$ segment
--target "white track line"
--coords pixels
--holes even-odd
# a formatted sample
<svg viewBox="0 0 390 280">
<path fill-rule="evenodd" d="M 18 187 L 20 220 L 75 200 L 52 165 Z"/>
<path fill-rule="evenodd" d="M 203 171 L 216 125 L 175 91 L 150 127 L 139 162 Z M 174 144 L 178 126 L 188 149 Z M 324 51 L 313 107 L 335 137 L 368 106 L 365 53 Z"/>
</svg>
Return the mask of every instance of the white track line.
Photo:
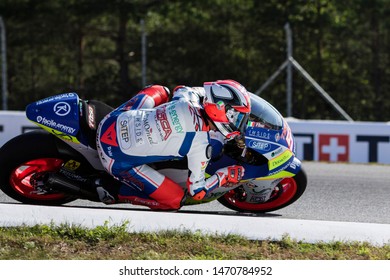
<svg viewBox="0 0 390 280">
<path fill-rule="evenodd" d="M 0 227 L 12 226 L 46 224 L 52 223 L 56 225 L 66 224 L 91 228 L 108 223 L 108 225 L 121 225 L 128 221 L 128 231 L 135 232 L 153 232 L 174 229 L 196 231 L 204 233 L 237 234 L 253 240 L 280 240 L 286 235 L 295 240 L 310 243 L 340 241 L 351 242 L 355 241 L 366 242 L 376 245 L 390 244 L 390 224 L 380 224 L 326 221 L 303 220 L 246 216 L 207 214 L 158 212 L 150 211 L 139 211 L 115 209 L 75 208 L 67 207 L 52 207 L 12 204 L 0 204 Z"/>
</svg>

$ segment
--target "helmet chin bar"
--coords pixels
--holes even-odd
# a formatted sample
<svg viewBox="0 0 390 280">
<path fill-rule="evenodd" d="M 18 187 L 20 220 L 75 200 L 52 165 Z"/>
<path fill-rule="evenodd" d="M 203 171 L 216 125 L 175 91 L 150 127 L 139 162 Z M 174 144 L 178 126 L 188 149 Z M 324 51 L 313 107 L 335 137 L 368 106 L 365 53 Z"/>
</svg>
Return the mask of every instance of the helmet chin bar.
<svg viewBox="0 0 390 280">
<path fill-rule="evenodd" d="M 219 132 L 220 132 L 226 137 L 234 131 L 230 126 L 230 124 L 228 123 L 221 123 L 213 122 L 214 124 L 217 128 Z"/>
<path fill-rule="evenodd" d="M 249 114 L 244 114 L 244 115 L 238 127 L 231 123 L 226 123 L 216 122 L 209 118 L 208 118 L 214 125 L 218 130 L 220 132 L 226 137 L 230 134 L 235 134 L 236 131 L 237 133 L 238 134 L 245 135 L 246 128 L 247 126 L 247 122 L 249 118 Z"/>
</svg>

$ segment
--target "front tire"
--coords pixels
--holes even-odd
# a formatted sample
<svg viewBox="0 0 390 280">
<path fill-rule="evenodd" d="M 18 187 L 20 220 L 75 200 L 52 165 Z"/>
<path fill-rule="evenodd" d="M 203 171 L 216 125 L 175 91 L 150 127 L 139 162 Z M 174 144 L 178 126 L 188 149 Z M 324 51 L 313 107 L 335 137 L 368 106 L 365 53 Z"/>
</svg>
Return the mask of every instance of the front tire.
<svg viewBox="0 0 390 280">
<path fill-rule="evenodd" d="M 31 184 L 31 177 L 49 172 L 54 172 L 59 170 L 65 161 L 65 156 L 58 152 L 56 145 L 56 140 L 54 136 L 44 131 L 38 130 L 22 134 L 10 140 L 0 148 L 0 188 L 5 194 L 14 199 L 25 204 L 46 205 L 61 205 L 72 201 L 77 198 L 60 192 L 38 192 Z"/>
<path fill-rule="evenodd" d="M 217 200 L 226 207 L 233 210 L 240 212 L 263 213 L 275 211 L 285 207 L 293 203 L 302 196 L 306 188 L 307 184 L 307 178 L 306 173 L 302 168 L 294 177 L 288 178 L 284 178 L 277 186 L 272 194 L 270 199 L 265 202 L 261 203 L 252 203 L 245 201 L 244 196 L 245 192 L 241 186 L 227 193 L 223 196 Z"/>
</svg>

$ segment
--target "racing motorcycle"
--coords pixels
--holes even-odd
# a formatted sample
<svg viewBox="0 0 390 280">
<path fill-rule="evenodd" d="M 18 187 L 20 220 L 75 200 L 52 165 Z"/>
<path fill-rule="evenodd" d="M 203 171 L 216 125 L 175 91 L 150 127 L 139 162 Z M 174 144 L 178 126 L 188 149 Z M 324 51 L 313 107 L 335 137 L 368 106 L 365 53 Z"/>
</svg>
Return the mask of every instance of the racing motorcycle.
<svg viewBox="0 0 390 280">
<path fill-rule="evenodd" d="M 37 125 L 37 129 L 19 135 L 5 143 L 0 149 L 0 188 L 8 196 L 22 203 L 40 205 L 62 205 L 78 199 L 84 199 L 100 202 L 94 189 L 90 188 L 91 182 L 99 178 L 119 187 L 120 182 L 106 173 L 100 161 L 96 147 L 96 129 L 98 124 L 113 108 L 103 102 L 82 100 L 76 93 L 65 93 L 46 98 L 30 104 L 26 107 L 26 117 Z M 217 188 L 200 201 L 187 197 L 183 206 L 210 202 L 216 200 L 229 209 L 241 212 L 263 213 L 277 210 L 287 206 L 299 199 L 306 189 L 307 177 L 300 160 L 296 157 L 294 137 L 287 123 L 280 113 L 270 104 L 259 96 L 251 93 L 252 109 L 245 133 L 245 149 L 240 149 L 234 144 L 227 143 L 224 147 L 223 152 L 211 159 L 206 170 L 206 174 L 214 174 L 219 168 L 239 164 L 245 168 L 245 173 L 238 185 Z M 188 174 L 186 167 L 186 159 L 155 163 L 153 167 L 185 188 Z"/>
</svg>

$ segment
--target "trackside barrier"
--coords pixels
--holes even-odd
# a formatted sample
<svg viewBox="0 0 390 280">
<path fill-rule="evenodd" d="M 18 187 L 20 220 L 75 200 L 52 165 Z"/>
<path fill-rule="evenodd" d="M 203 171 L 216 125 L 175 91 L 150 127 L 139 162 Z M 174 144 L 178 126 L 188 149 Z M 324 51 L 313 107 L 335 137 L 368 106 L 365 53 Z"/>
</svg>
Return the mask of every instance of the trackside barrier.
<svg viewBox="0 0 390 280">
<path fill-rule="evenodd" d="M 309 120 L 299 120 L 287 118 L 287 120 L 294 134 L 297 147 L 297 155 L 299 159 L 310 161 L 350 162 L 355 163 L 375 163 L 390 164 L 390 123 L 368 122 L 327 121 Z"/>
<path fill-rule="evenodd" d="M 25 115 L 25 112 L 19 111 L 0 111 L 0 146 L 4 145 L 7 141 L 16 136 L 20 134 L 24 133 L 33 129 L 37 129 L 37 126 L 28 120 Z"/>
<path fill-rule="evenodd" d="M 299 120 L 291 118 L 286 118 L 295 136 L 297 152 L 298 157 L 303 160 L 312 161 L 346 162 L 359 163 L 375 163 L 390 164 L 390 124 L 382 122 L 358 122 L 336 121 L 306 120 Z M 0 111 L 0 147 L 13 137 L 20 134 L 38 127 L 26 119 L 24 111 Z"/>
</svg>

